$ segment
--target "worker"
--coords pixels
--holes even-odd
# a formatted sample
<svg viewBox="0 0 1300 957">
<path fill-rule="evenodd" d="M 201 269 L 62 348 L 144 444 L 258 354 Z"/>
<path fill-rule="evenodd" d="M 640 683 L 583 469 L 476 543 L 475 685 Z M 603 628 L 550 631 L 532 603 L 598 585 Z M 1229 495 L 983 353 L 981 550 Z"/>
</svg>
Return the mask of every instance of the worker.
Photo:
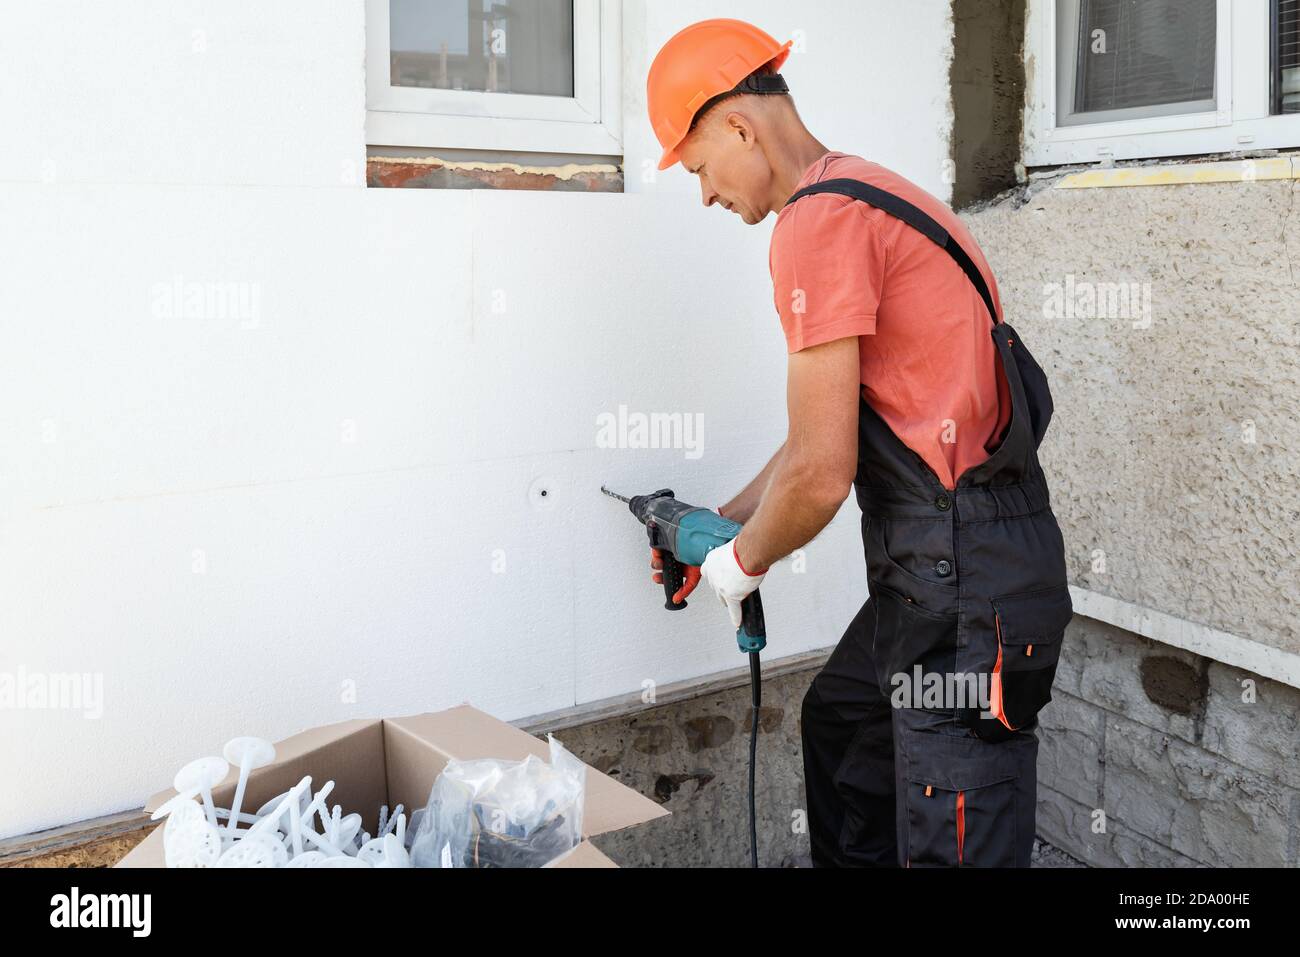
<svg viewBox="0 0 1300 957">
<path fill-rule="evenodd" d="M 946 204 L 902 176 L 856 155 L 830 150 L 804 126 L 780 71 L 792 49 L 748 22 L 715 18 L 688 26 L 663 45 L 647 76 L 649 122 L 663 149 L 660 170 L 678 163 L 698 180 L 704 207 L 718 206 L 754 226 L 776 212 L 769 261 L 775 304 L 787 347 L 788 437 L 763 470 L 720 511 L 744 526 L 730 547 L 715 547 L 701 566 L 702 580 L 739 621 L 739 603 L 759 586 L 772 565 L 808 543 L 834 518 L 853 487 L 860 508 L 867 567 L 866 600 L 802 699 L 801 727 L 811 859 L 815 866 L 1029 866 L 1034 841 L 1038 714 L 1047 701 L 1071 612 L 1062 539 L 1037 453 L 1053 409 L 1046 376 L 1003 317 L 995 279 L 974 237 Z"/>
</svg>

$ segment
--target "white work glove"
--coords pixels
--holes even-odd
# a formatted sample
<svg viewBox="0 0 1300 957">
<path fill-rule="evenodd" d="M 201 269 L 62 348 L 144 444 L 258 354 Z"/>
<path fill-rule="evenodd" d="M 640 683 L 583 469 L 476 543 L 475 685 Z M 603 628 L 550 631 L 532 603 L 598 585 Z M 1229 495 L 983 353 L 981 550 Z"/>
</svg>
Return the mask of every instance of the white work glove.
<svg viewBox="0 0 1300 957">
<path fill-rule="evenodd" d="M 742 620 L 741 602 L 758 588 L 768 569 L 753 575 L 746 572 L 737 558 L 734 541 L 716 547 L 708 553 L 701 568 L 702 577 L 728 610 L 734 626 L 739 630 Z"/>
</svg>

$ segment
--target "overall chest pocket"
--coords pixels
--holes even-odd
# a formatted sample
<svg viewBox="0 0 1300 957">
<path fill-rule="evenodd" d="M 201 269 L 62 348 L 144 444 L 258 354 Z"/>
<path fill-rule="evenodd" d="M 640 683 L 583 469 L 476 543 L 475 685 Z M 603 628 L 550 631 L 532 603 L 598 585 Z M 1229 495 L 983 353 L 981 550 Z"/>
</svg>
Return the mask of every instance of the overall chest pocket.
<svg viewBox="0 0 1300 957">
<path fill-rule="evenodd" d="M 993 599 L 997 656 L 990 684 L 990 711 L 995 718 L 1009 729 L 1016 730 L 1027 726 L 1051 699 L 1051 690 L 1060 656 L 1065 630 L 1074 613 L 1067 585 L 1060 585 L 1027 593 L 1004 596 Z"/>
</svg>

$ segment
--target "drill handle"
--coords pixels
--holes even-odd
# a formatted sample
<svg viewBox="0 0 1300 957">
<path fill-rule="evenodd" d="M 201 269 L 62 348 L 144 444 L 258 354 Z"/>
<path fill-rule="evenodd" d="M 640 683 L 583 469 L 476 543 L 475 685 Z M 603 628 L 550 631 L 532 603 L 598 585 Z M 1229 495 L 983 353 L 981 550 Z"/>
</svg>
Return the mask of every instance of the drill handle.
<svg viewBox="0 0 1300 957">
<path fill-rule="evenodd" d="M 755 590 L 741 602 L 742 622 L 737 634 L 737 641 L 741 651 L 748 653 L 761 651 L 766 646 L 766 630 L 762 602 L 759 590 Z"/>
<path fill-rule="evenodd" d="M 674 597 L 683 586 L 685 579 L 685 566 L 669 551 L 665 549 L 660 552 L 663 566 L 662 573 L 662 579 L 665 595 L 665 609 L 670 610 L 680 610 L 687 607 L 686 601 L 675 602 Z"/>
</svg>

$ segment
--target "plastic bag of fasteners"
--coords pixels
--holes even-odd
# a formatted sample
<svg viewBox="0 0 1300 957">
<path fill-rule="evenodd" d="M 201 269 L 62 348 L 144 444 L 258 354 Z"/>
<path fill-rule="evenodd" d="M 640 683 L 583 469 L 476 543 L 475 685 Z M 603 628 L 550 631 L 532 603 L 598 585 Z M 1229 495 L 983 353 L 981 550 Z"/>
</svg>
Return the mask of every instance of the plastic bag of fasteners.
<svg viewBox="0 0 1300 957">
<path fill-rule="evenodd" d="M 586 767 L 549 734 L 550 763 L 531 754 L 521 762 L 486 759 L 448 762 L 431 789 L 428 803 L 419 816 L 410 856 L 416 867 L 467 867 L 490 868 L 540 867 L 575 847 L 581 841 Z"/>
</svg>

